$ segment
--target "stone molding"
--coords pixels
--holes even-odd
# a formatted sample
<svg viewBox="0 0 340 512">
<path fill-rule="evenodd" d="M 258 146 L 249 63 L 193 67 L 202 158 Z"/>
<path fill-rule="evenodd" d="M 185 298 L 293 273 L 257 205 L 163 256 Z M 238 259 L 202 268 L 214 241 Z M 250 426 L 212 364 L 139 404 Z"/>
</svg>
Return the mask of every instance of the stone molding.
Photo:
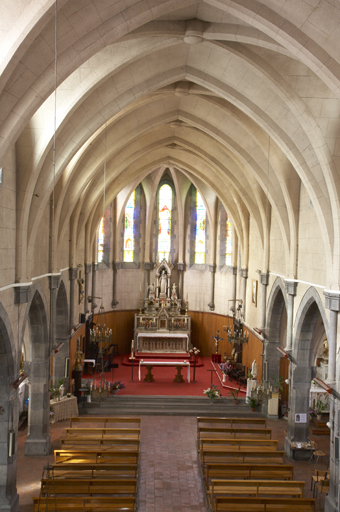
<svg viewBox="0 0 340 512">
<path fill-rule="evenodd" d="M 333 311 L 338 312 L 340 311 L 340 294 L 329 291 L 324 291 L 323 293 L 325 297 L 325 308 Z"/>
<path fill-rule="evenodd" d="M 285 287 L 287 294 L 291 295 L 296 296 L 297 285 L 298 283 L 294 281 L 288 281 L 286 280 L 284 281 Z"/>
</svg>

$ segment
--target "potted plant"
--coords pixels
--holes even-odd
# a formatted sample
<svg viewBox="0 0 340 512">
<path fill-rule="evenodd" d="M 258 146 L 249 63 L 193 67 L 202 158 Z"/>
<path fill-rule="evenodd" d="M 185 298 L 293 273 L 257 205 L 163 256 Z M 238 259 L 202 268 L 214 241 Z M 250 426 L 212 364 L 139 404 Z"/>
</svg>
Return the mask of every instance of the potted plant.
<svg viewBox="0 0 340 512">
<path fill-rule="evenodd" d="M 250 370 L 248 368 L 247 374 L 247 378 L 248 380 L 252 380 L 252 374 Z"/>
<path fill-rule="evenodd" d="M 238 389 L 232 389 L 230 390 L 230 394 L 233 398 L 233 403 L 236 404 L 238 403 L 238 396 L 240 391 L 240 387 L 239 385 Z"/>
<path fill-rule="evenodd" d="M 203 391 L 203 395 L 204 394 L 209 398 L 211 403 L 213 403 L 219 396 L 219 391 L 216 385 L 212 384 L 211 387 L 206 390 Z"/>
<path fill-rule="evenodd" d="M 250 406 L 252 411 L 255 411 L 255 409 L 258 405 L 259 403 L 257 399 L 257 398 L 250 396 L 248 397 L 247 398 L 246 403 Z"/>
<path fill-rule="evenodd" d="M 272 378 L 274 382 L 273 389 L 274 392 L 282 391 L 283 389 L 282 385 L 283 381 L 283 377 L 280 375 L 278 379 L 275 374 L 274 376 L 273 374 Z"/>
<path fill-rule="evenodd" d="M 323 402 L 319 399 L 318 399 L 315 405 L 315 407 L 314 411 L 319 421 L 322 419 L 322 414 L 328 407 L 328 400 L 327 402 Z"/>
</svg>

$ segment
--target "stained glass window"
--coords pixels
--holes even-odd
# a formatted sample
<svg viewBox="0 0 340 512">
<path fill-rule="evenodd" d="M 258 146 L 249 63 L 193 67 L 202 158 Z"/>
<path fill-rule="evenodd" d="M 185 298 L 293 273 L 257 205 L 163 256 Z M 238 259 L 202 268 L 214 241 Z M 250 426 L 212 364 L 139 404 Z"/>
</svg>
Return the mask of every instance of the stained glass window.
<svg viewBox="0 0 340 512">
<path fill-rule="evenodd" d="M 165 184 L 160 187 L 159 192 L 159 204 L 158 217 L 159 221 L 158 238 L 158 260 L 166 259 L 168 261 L 170 260 L 171 238 L 171 225 L 172 203 L 172 190 L 170 186 Z"/>
<path fill-rule="evenodd" d="M 230 221 L 228 216 L 227 215 L 226 222 L 226 245 L 225 264 L 228 265 L 232 265 L 232 229 Z"/>
<path fill-rule="evenodd" d="M 195 264 L 205 264 L 205 252 L 206 230 L 206 210 L 200 193 L 196 190 L 196 227 L 195 250 Z"/>
<path fill-rule="evenodd" d="M 131 195 L 126 205 L 125 211 L 124 224 L 124 247 L 123 262 L 134 262 L 134 226 L 135 204 L 135 190 Z"/>
<path fill-rule="evenodd" d="M 102 216 L 99 227 L 98 234 L 98 242 L 97 259 L 98 263 L 99 263 L 103 262 L 104 258 L 104 216 Z"/>
</svg>

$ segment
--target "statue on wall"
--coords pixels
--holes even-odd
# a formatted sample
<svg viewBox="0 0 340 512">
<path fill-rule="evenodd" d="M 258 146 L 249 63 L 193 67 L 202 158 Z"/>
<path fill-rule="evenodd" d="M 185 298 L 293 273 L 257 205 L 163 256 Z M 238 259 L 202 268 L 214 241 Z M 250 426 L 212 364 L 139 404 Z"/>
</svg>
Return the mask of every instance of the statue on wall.
<svg viewBox="0 0 340 512">
<path fill-rule="evenodd" d="M 160 293 L 162 294 L 166 294 L 167 288 L 167 276 L 165 270 L 163 270 L 161 275 L 160 278 Z"/>
<path fill-rule="evenodd" d="M 154 283 L 151 283 L 148 288 L 148 292 L 149 292 L 148 296 L 149 300 L 154 300 L 155 298 L 155 288 Z"/>
<path fill-rule="evenodd" d="M 254 360 L 252 364 L 252 368 L 251 373 L 252 373 L 252 377 L 255 381 L 257 378 L 257 367 L 256 360 Z"/>
<path fill-rule="evenodd" d="M 219 334 L 219 330 L 217 330 L 217 332 L 216 336 L 212 336 L 215 340 L 215 347 L 216 353 L 218 353 L 218 349 L 219 341 L 224 339 L 222 338 L 220 338 Z"/>
<path fill-rule="evenodd" d="M 177 296 L 176 285 L 177 284 L 173 283 L 172 288 L 171 298 L 172 300 L 176 300 L 178 298 Z"/>
<path fill-rule="evenodd" d="M 328 360 L 329 352 L 329 348 L 327 338 L 325 338 L 323 342 L 323 352 L 322 356 L 323 358 Z"/>
</svg>

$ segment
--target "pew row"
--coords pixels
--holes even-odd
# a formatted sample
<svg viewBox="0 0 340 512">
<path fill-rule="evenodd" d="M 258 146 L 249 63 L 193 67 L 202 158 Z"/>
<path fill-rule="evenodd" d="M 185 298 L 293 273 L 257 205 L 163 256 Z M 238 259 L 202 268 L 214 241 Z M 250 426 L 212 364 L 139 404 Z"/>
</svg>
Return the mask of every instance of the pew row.
<svg viewBox="0 0 340 512">
<path fill-rule="evenodd" d="M 230 447 L 212 446 L 210 447 L 203 447 L 201 451 L 201 459 L 203 470 L 206 464 L 218 462 L 236 464 L 236 463 L 271 464 L 284 464 L 285 451 L 266 451 L 262 448 L 250 447 Z"/>
<path fill-rule="evenodd" d="M 73 479 L 119 479 L 138 479 L 138 463 L 113 463 L 109 464 L 101 463 L 100 464 L 82 463 L 77 464 L 64 462 L 60 464 L 55 464 L 47 466 L 47 478 L 62 479 L 68 478 Z"/>
<path fill-rule="evenodd" d="M 65 495 L 84 495 L 88 496 L 97 494 L 104 495 L 129 495 L 136 496 L 137 488 L 137 483 L 136 479 L 81 479 L 81 480 L 68 478 L 62 479 L 49 479 L 43 478 L 41 481 L 41 497 L 64 494 Z"/>
<path fill-rule="evenodd" d="M 68 511 L 77 512 L 135 512 L 136 508 L 135 501 L 135 497 L 124 496 L 126 497 L 117 496 L 109 497 L 105 496 L 91 497 L 67 496 L 54 496 L 41 498 L 35 497 L 33 499 L 33 512 L 70 512 Z"/>
<path fill-rule="evenodd" d="M 102 463 L 106 464 L 115 463 L 115 464 L 138 463 L 139 457 L 139 450 L 135 449 L 121 451 L 123 450 L 117 448 L 105 450 L 105 451 L 93 449 L 86 450 L 68 450 L 64 449 L 54 450 L 55 464 L 71 463 L 76 464 L 83 463 L 98 464 Z"/>
<path fill-rule="evenodd" d="M 113 439 L 109 436 L 102 438 L 96 439 L 98 438 L 83 436 L 76 436 L 78 437 L 70 436 L 72 437 L 60 438 L 61 448 L 70 449 L 75 446 L 77 450 L 81 446 L 85 448 L 85 449 L 89 446 L 100 448 L 101 447 L 106 448 L 111 446 L 114 447 L 119 447 L 128 449 L 131 447 L 139 449 L 140 445 L 140 439 L 129 439 L 125 438 L 121 439 L 117 438 L 113 438 Z"/>
<path fill-rule="evenodd" d="M 109 438 L 116 439 L 114 438 L 125 439 L 140 439 L 140 428 L 126 427 L 117 428 L 93 427 L 75 427 L 71 428 L 65 428 L 66 437 L 81 437 L 85 435 L 92 438 L 99 439 Z"/>
<path fill-rule="evenodd" d="M 75 424 L 83 423 L 88 425 L 89 423 L 94 424 L 100 423 L 105 428 L 108 424 L 121 425 L 133 424 L 140 428 L 141 421 L 141 417 L 117 417 L 113 416 L 107 417 L 85 416 L 85 417 L 80 416 L 76 417 L 70 417 L 70 428 Z"/>
<path fill-rule="evenodd" d="M 197 428 L 198 446 L 201 439 L 216 437 L 220 438 L 233 439 L 244 438 L 265 439 L 272 439 L 272 430 L 269 428 L 241 427 L 237 428 L 220 426 L 200 426 Z"/>
<path fill-rule="evenodd" d="M 204 478 L 207 488 L 210 484 L 212 479 L 262 479 L 293 480 L 294 465 L 282 464 L 283 465 L 271 464 L 235 464 L 231 463 L 227 464 L 221 463 L 207 463 L 204 469 Z"/>
<path fill-rule="evenodd" d="M 313 512 L 315 509 L 315 499 L 303 498 L 282 498 L 274 497 L 276 498 L 264 497 L 221 497 L 217 496 L 215 502 L 215 512 L 293 512 Z"/>
<path fill-rule="evenodd" d="M 250 448 L 255 447 L 261 448 L 265 451 L 277 450 L 278 440 L 266 439 L 236 439 L 214 438 L 206 438 L 200 440 L 199 452 L 205 447 L 220 446 L 248 447 Z"/>
<path fill-rule="evenodd" d="M 265 496 L 272 497 L 270 496 L 289 497 L 302 498 L 305 481 L 271 480 L 212 480 L 208 490 L 208 494 L 210 505 L 213 511 L 216 509 L 216 505 L 215 501 L 217 496 L 252 496 L 256 497 Z"/>
</svg>

